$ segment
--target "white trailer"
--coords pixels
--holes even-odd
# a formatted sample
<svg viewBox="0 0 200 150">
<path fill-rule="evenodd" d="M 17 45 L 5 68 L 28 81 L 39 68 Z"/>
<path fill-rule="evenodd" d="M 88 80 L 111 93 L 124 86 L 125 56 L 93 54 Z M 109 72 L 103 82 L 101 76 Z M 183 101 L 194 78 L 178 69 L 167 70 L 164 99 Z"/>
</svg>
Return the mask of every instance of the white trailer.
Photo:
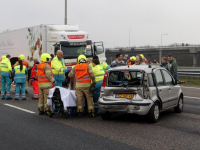
<svg viewBox="0 0 200 150">
<path fill-rule="evenodd" d="M 106 61 L 105 55 L 105 51 L 103 46 L 103 42 L 93 42 L 89 37 L 88 33 L 84 31 L 79 31 L 79 26 L 63 25 L 37 25 L 39 26 L 28 27 L 23 29 L 15 30 L 3 33 L 0 34 L 0 57 L 9 54 L 13 57 L 17 57 L 21 54 L 25 54 L 26 60 L 33 64 L 33 59 L 36 58 L 40 59 L 41 54 L 44 53 L 55 54 L 57 50 L 61 49 L 63 51 L 64 57 L 63 61 L 66 66 L 70 67 L 76 64 L 77 58 L 80 54 L 84 54 L 88 58 L 97 55 L 101 61 Z"/>
</svg>

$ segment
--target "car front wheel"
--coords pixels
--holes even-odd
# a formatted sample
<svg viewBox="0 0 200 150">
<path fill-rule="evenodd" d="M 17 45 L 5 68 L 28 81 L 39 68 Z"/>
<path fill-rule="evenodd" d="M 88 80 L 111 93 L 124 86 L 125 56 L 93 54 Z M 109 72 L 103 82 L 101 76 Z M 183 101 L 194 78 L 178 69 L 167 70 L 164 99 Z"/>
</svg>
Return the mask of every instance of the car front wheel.
<svg viewBox="0 0 200 150">
<path fill-rule="evenodd" d="M 159 103 L 157 102 L 155 102 L 152 106 L 148 114 L 148 120 L 153 123 L 155 123 L 159 120 L 160 114 L 160 110 Z"/>
<path fill-rule="evenodd" d="M 178 104 L 174 109 L 175 112 L 177 113 L 181 113 L 183 110 L 183 99 L 184 98 L 180 97 L 178 103 Z"/>
</svg>

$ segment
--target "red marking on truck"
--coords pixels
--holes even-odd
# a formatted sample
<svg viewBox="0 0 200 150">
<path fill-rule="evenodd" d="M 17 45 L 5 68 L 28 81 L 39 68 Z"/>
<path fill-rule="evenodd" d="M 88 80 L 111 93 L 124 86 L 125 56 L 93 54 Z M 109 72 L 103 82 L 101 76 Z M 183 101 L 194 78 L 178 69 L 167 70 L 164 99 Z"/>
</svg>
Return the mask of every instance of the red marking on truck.
<svg viewBox="0 0 200 150">
<path fill-rule="evenodd" d="M 66 36 L 70 39 L 84 39 L 85 37 L 85 35 L 68 35 Z"/>
<path fill-rule="evenodd" d="M 78 63 L 74 62 L 72 63 L 65 63 L 65 66 L 70 67 L 71 67 L 77 64 Z"/>
</svg>

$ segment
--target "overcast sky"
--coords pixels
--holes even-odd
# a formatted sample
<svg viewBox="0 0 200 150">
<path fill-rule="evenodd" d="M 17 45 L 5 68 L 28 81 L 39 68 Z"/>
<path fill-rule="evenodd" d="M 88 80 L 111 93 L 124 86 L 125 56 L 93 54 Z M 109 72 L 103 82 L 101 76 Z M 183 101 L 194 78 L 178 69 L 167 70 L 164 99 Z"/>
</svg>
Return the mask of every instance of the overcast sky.
<svg viewBox="0 0 200 150">
<path fill-rule="evenodd" d="M 178 43 L 200 44 L 200 0 L 68 0 L 68 24 L 73 25 L 78 24 L 81 30 L 86 31 L 90 34 L 91 39 L 94 41 L 104 41 L 106 47 L 129 46 L 129 27 L 132 27 L 130 31 L 131 38 L 130 43 L 131 46 L 135 46 L 152 45 L 156 46 L 161 43 L 161 34 L 168 33 L 168 35 L 163 37 L 163 45 Z M 64 24 L 64 5 L 65 0 L 0 0 L 0 32 L 9 29 L 17 29 L 42 24 Z"/>
</svg>

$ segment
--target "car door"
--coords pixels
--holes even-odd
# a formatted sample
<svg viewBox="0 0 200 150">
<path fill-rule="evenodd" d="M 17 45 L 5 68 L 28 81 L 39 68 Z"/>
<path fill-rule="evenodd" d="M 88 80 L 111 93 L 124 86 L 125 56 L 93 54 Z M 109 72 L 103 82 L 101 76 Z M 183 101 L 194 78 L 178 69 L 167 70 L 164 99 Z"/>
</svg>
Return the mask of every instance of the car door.
<svg viewBox="0 0 200 150">
<path fill-rule="evenodd" d="M 179 87 L 174 84 L 174 81 L 172 77 L 167 71 L 163 69 L 162 71 L 165 81 L 166 86 L 168 86 L 169 97 L 168 100 L 167 107 L 170 107 L 176 105 L 178 102 L 179 96 L 179 92 L 178 94 L 179 90 Z"/>
<path fill-rule="evenodd" d="M 168 85 L 167 87 L 165 83 L 160 69 L 157 69 L 153 72 L 155 73 L 156 83 L 158 89 L 158 93 L 161 100 L 163 104 L 163 109 L 167 108 L 167 104 L 169 95 L 168 96 L 169 92 L 169 88 Z"/>
</svg>

